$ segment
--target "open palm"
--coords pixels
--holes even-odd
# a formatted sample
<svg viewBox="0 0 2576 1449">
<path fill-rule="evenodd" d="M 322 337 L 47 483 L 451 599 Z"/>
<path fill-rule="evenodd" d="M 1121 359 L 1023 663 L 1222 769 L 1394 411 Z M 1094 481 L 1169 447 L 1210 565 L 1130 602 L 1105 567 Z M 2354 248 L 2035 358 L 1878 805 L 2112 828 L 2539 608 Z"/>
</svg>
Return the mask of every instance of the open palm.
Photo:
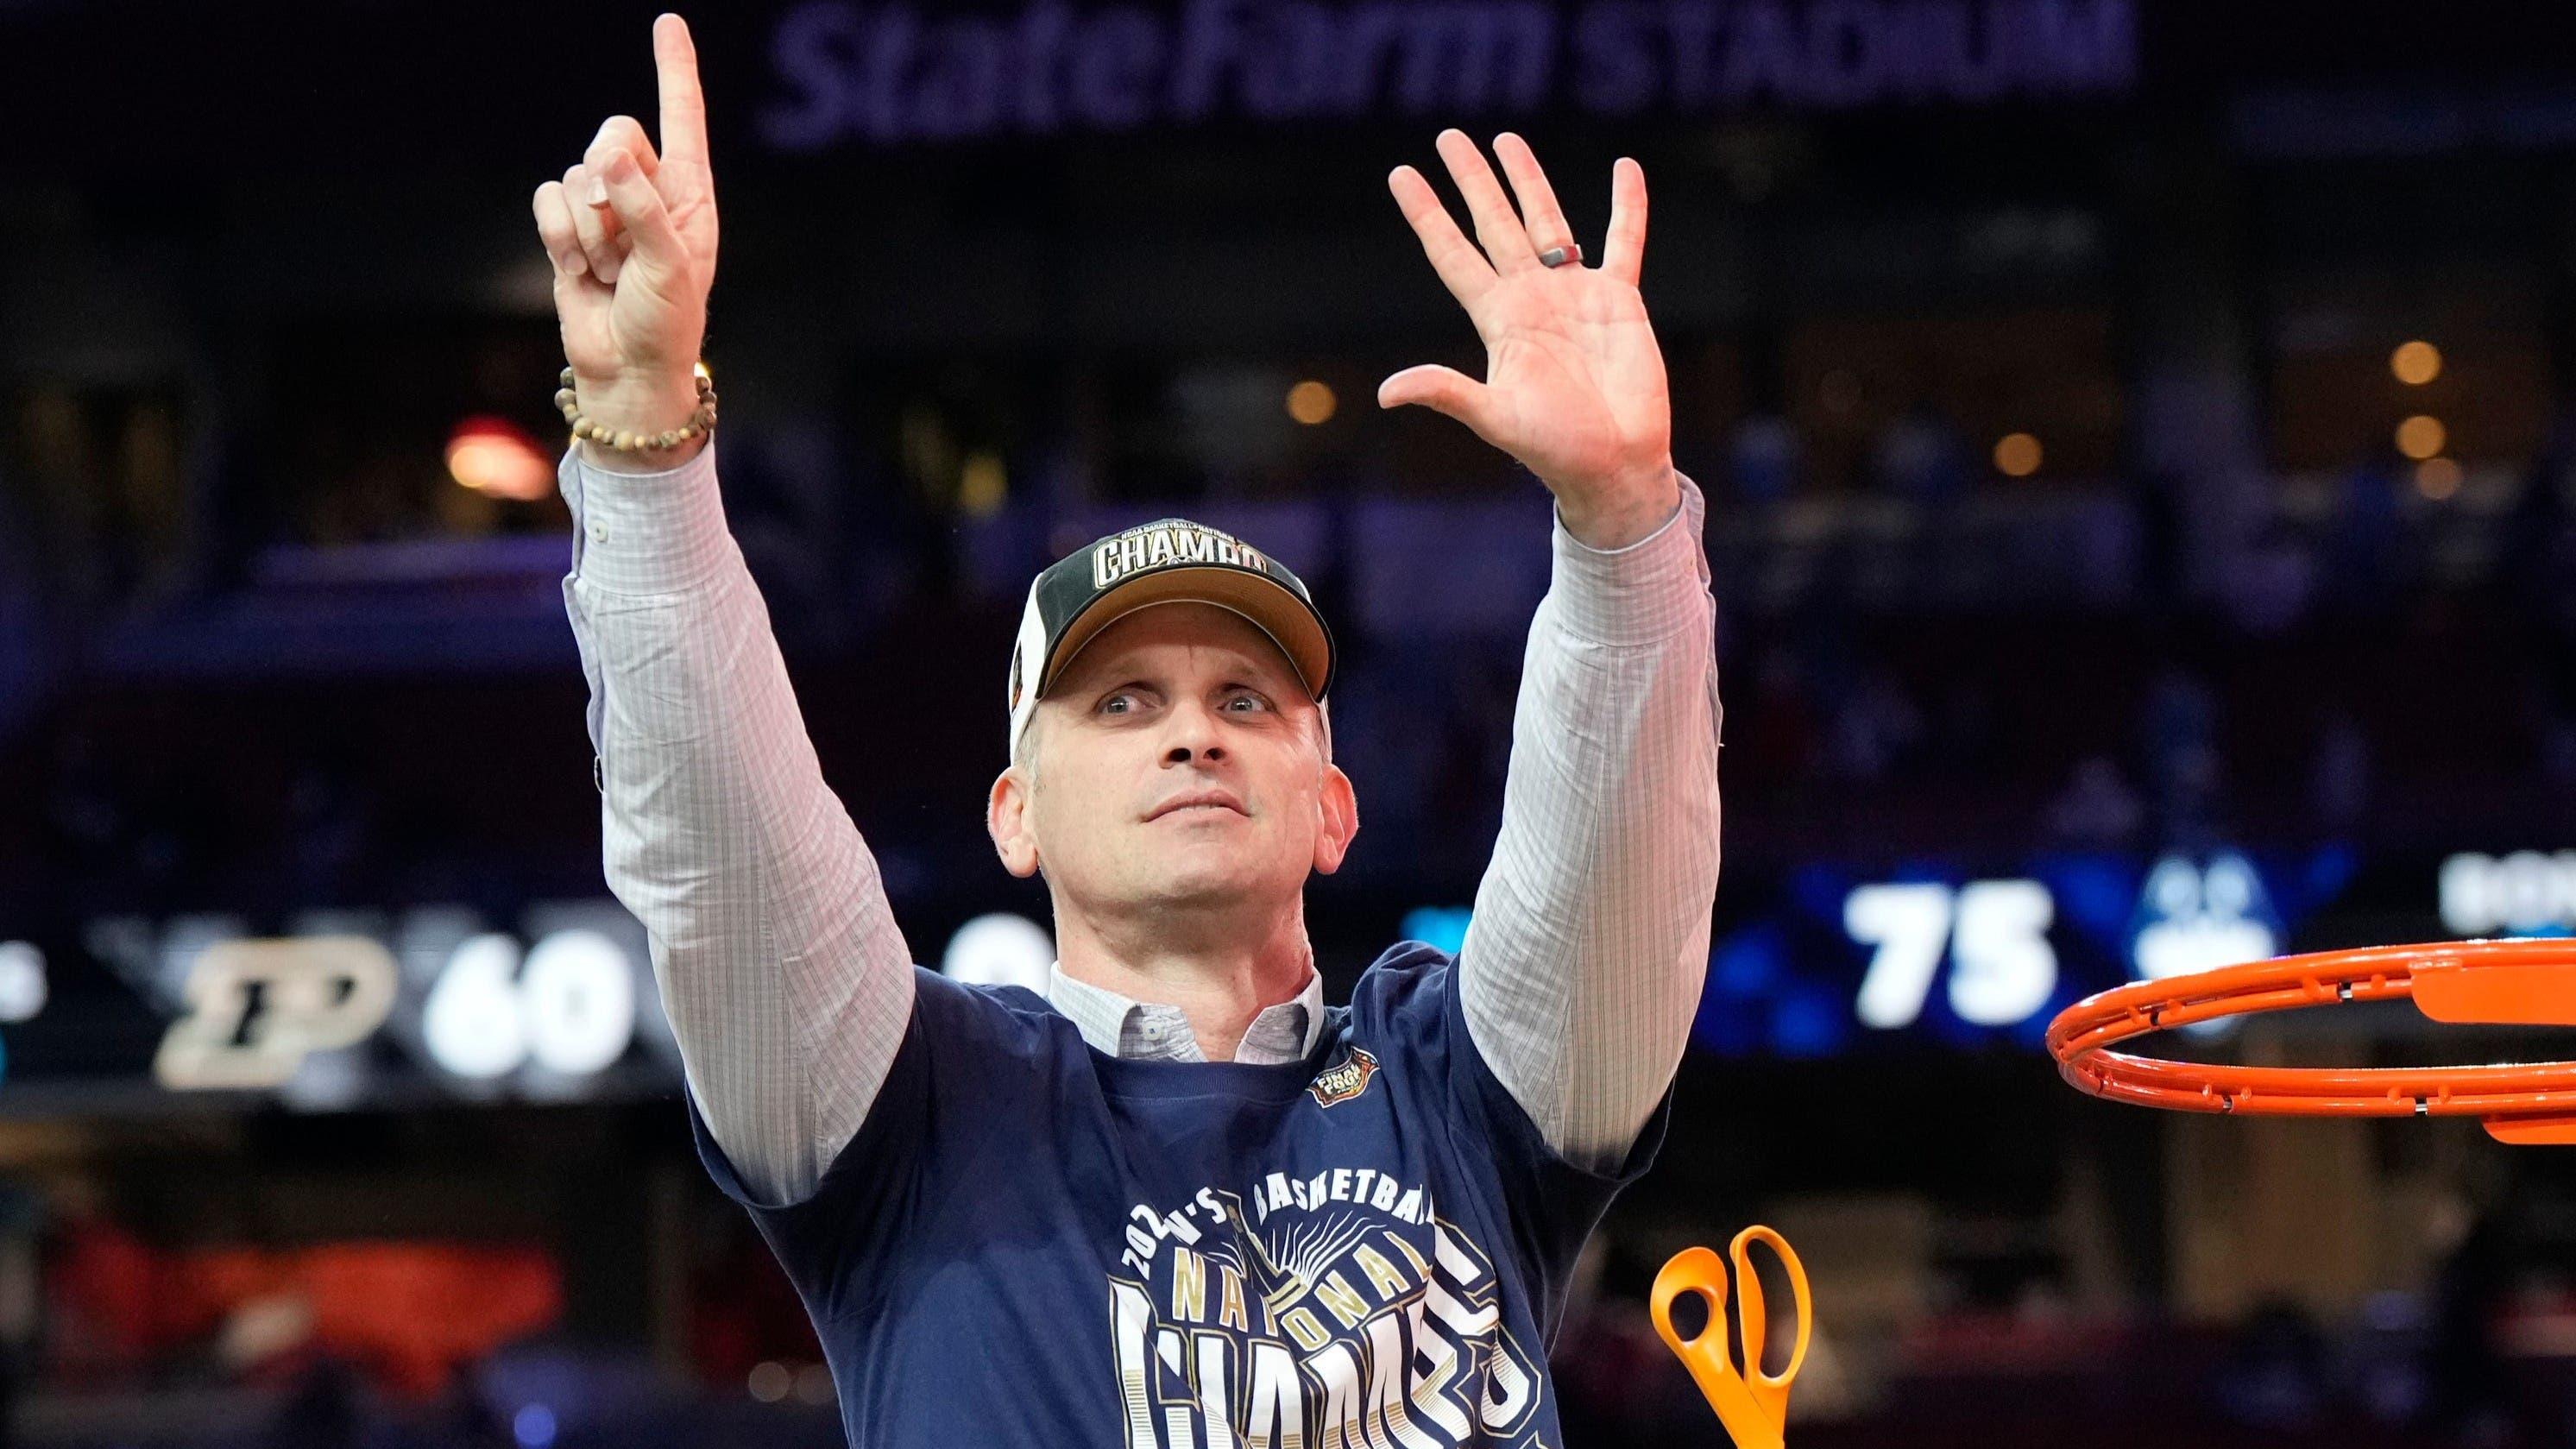
<svg viewBox="0 0 2576 1449">
<path fill-rule="evenodd" d="M 1482 250 L 1467 239 L 1425 179 L 1408 165 L 1395 168 L 1388 184 L 1440 278 L 1467 311 L 1487 350 L 1486 377 L 1480 382 L 1437 364 L 1406 368 L 1381 383 L 1379 401 L 1386 408 L 1416 402 L 1460 420 L 1484 440 L 1514 456 L 1552 490 L 1567 515 L 1632 492 L 1640 505 L 1669 499 L 1670 407 L 1665 368 L 1637 286 L 1647 217 L 1642 168 L 1626 157 L 1614 165 L 1612 211 L 1600 266 L 1545 265 L 1540 254 L 1575 239 L 1527 142 L 1506 131 L 1495 142 L 1521 206 L 1518 216 L 1482 153 L 1463 132 L 1442 131 L 1437 144 L 1468 206 Z"/>
</svg>

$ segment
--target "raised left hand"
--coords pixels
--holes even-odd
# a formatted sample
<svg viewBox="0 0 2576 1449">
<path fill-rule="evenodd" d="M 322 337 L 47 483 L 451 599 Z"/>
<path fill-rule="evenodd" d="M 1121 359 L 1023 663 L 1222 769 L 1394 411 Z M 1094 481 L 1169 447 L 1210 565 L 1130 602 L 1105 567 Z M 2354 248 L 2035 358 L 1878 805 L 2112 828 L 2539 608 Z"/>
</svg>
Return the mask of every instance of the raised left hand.
<svg viewBox="0 0 2576 1449">
<path fill-rule="evenodd" d="M 1552 491 L 1569 532 L 1593 547 L 1616 548 L 1646 536 L 1673 514 L 1679 497 L 1670 459 L 1670 405 L 1664 365 L 1637 286 L 1648 210 L 1641 166 L 1625 156 L 1614 163 L 1611 215 L 1599 265 L 1544 265 L 1540 253 L 1576 240 L 1528 143 L 1507 131 L 1494 142 L 1521 208 L 1517 215 L 1481 151 L 1455 127 L 1441 133 L 1436 143 L 1471 213 L 1482 250 L 1467 240 L 1425 178 L 1408 165 L 1390 172 L 1389 187 L 1444 284 L 1466 309 L 1487 350 L 1486 378 L 1481 383 L 1439 364 L 1408 367 L 1382 382 L 1378 396 L 1382 409 L 1416 402 L 1461 421 L 1484 440 L 1515 457 Z"/>
</svg>

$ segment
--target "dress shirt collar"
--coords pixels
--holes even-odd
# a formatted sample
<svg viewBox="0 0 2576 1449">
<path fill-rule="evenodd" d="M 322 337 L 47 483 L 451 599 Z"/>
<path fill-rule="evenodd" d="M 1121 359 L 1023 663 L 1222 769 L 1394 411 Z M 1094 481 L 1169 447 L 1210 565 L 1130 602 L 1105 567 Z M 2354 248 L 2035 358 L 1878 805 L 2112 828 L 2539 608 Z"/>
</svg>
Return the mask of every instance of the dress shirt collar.
<svg viewBox="0 0 2576 1449">
<path fill-rule="evenodd" d="M 1063 971 L 1060 961 L 1050 968 L 1046 996 L 1051 1006 L 1073 1021 L 1091 1047 L 1118 1058 L 1194 1062 L 1207 1060 L 1181 1008 L 1165 1003 L 1141 1002 L 1102 987 L 1074 979 Z M 1303 1061 L 1322 1034 L 1324 1013 L 1320 975 L 1311 968 L 1304 987 L 1295 998 L 1262 1008 L 1248 1026 L 1233 1058 L 1238 1063 L 1272 1065 Z"/>
</svg>

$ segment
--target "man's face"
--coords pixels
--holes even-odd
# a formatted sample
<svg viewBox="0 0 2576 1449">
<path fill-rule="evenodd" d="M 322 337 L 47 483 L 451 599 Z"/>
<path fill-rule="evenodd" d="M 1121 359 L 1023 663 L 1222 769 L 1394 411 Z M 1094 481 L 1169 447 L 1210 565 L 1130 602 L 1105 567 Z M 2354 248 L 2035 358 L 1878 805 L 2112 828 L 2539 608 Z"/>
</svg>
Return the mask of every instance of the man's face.
<svg viewBox="0 0 2576 1449">
<path fill-rule="evenodd" d="M 1358 821 L 1348 778 L 1322 758 L 1317 708 L 1277 644 L 1245 618 L 1219 606 L 1181 600 L 1142 608 L 1115 621 L 1080 650 L 1039 705 L 1030 768 L 1011 767 L 994 786 L 988 822 L 1006 866 L 1022 877 L 1043 866 L 1053 889 L 1082 907 L 1108 910 L 1204 907 L 1252 898 L 1276 900 L 1300 891 L 1309 872 L 1336 870 Z"/>
</svg>

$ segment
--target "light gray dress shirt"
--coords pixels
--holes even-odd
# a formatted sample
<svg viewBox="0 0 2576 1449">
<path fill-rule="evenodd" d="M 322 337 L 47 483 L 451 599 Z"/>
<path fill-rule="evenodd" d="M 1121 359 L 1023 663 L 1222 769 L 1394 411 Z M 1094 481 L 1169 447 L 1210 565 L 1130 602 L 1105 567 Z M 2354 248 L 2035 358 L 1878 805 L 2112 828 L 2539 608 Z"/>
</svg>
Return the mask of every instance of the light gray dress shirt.
<svg viewBox="0 0 2576 1449">
<path fill-rule="evenodd" d="M 1126 1058 L 1177 1061 L 1207 1061 L 1183 1010 L 1171 1004 L 1143 1002 L 1066 975 L 1059 963 L 1051 966 L 1045 995 L 1051 1006 L 1074 1022 L 1088 1043 L 1105 1054 Z M 1324 1027 L 1321 975 L 1311 969 L 1298 996 L 1262 1008 L 1248 1025 L 1232 1060 L 1240 1063 L 1276 1065 L 1302 1060 L 1314 1047 Z"/>
<path fill-rule="evenodd" d="M 898 928 L 873 857 L 817 766 L 762 601 L 724 520 L 712 437 L 687 463 L 653 474 L 599 468 L 568 447 L 557 476 L 575 524 L 564 597 L 585 673 L 609 889 L 646 926 L 655 975 L 701 1115 L 748 1187 L 778 1203 L 806 1196 L 860 1125 L 910 1022 L 913 955 Z M 1679 474 L 1681 505 L 1655 534 L 1619 550 L 1592 549 L 1552 522 L 1552 576 L 1527 637 L 1499 835 L 1457 960 L 1462 1007 L 1476 1046 L 1557 1152 L 1599 1170 L 1622 1160 L 1677 1068 L 1705 973 L 1719 860 L 1718 701 L 1702 492 Z M 1104 1053 L 1203 1059 L 1177 1007 L 1132 1002 L 1056 970 L 1048 997 Z M 1295 1061 L 1324 1026 L 1318 977 L 1256 1018 L 1237 1060 Z"/>
</svg>

